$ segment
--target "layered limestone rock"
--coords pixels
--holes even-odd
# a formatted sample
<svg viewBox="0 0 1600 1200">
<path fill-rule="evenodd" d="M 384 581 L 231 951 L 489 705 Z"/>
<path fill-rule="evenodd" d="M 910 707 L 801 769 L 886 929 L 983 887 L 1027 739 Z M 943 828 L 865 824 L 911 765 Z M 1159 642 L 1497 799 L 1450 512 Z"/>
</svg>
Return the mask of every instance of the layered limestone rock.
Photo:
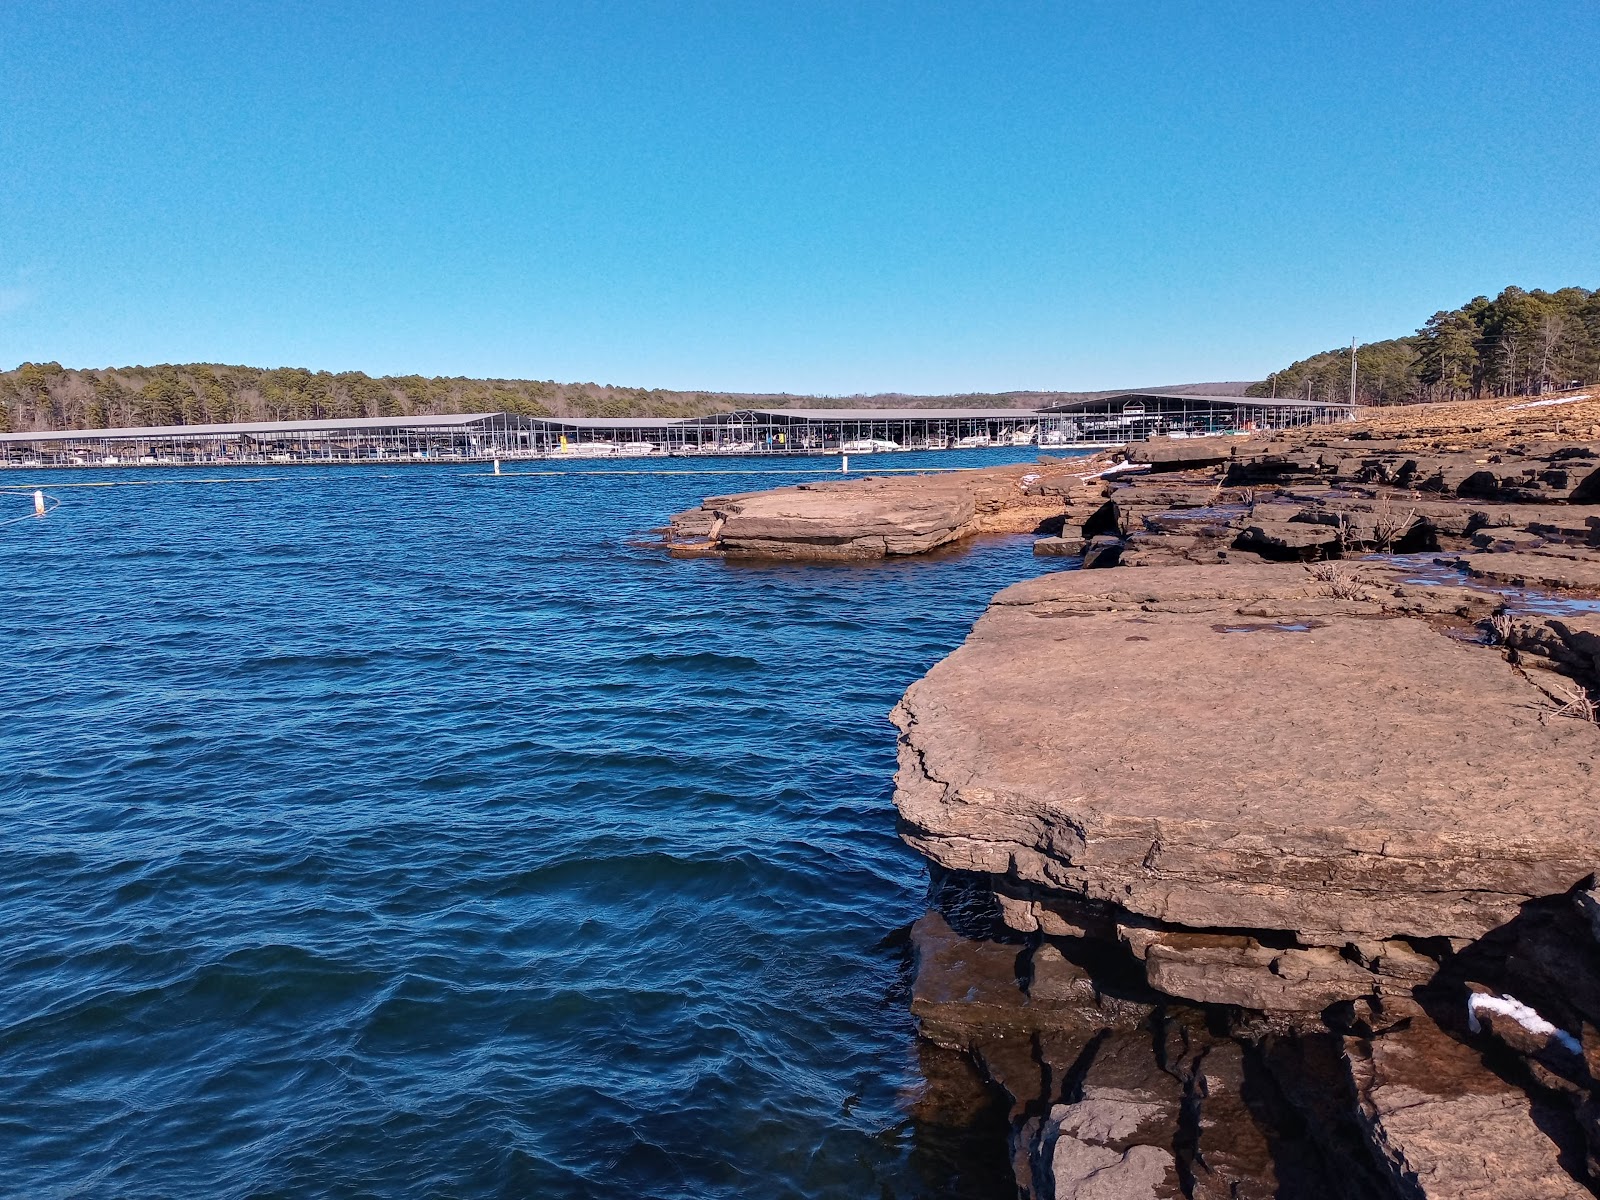
<svg viewBox="0 0 1600 1200">
<path fill-rule="evenodd" d="M 1430 623 L 1486 617 L 1494 600 L 1468 589 L 1407 584 L 1403 573 L 1370 568 L 1352 595 L 1302 569 L 1230 565 L 1131 572 L 1063 572 L 1000 592 L 965 644 L 909 690 L 892 717 L 903 732 L 896 799 L 906 840 L 937 863 L 1100 903 L 1137 918 L 1187 930 L 1276 930 L 1308 946 L 1342 947 L 1394 938 L 1473 940 L 1511 917 L 1524 900 L 1568 890 L 1600 865 L 1600 809 L 1593 769 L 1600 733 L 1590 722 L 1552 719 L 1548 697 L 1491 650 L 1445 637 Z M 1286 988 L 1302 973 L 1313 990 L 1346 989 L 1343 969 L 1235 947 L 1186 947 L 1157 957 L 1169 978 L 1214 976 L 1230 955 L 1268 964 Z"/>
<path fill-rule="evenodd" d="M 1365 1153 L 1358 1141 L 1349 1141 L 1331 1156 L 1314 1142 L 1304 1122 L 1284 1105 L 1275 1114 L 1259 1097 L 1265 1070 L 1238 1042 L 1212 1029 L 1202 1011 L 1172 1003 L 1111 962 L 1076 962 L 1052 942 L 996 938 L 936 909 L 917 922 L 911 932 L 914 963 L 912 1007 L 926 1039 L 969 1054 L 1006 1096 L 1012 1123 L 1011 1151 L 1018 1187 L 1027 1197 L 1224 1197 L 1253 1200 L 1274 1195 L 1280 1185 L 1302 1200 L 1337 1200 L 1348 1193 L 1321 1184 L 1339 1152 Z"/>
<path fill-rule="evenodd" d="M 1078 525 L 1102 505 L 1104 488 L 1097 475 L 1110 462 L 1081 459 L 896 477 L 862 477 L 805 484 L 759 492 L 707 498 L 699 508 L 675 515 L 668 530 L 667 547 L 677 553 L 716 553 L 737 557 L 826 561 L 856 561 L 922 553 L 981 533 L 1060 532 L 1064 524 Z"/>
<path fill-rule="evenodd" d="M 996 924 L 990 934 L 919 953 L 913 1007 L 925 1034 L 965 1049 L 1012 1098 L 1012 1148 L 1020 1187 L 1030 1196 L 1556 1197 L 1586 1195 L 1600 1171 L 1600 903 L 1587 888 L 1600 862 L 1600 731 L 1555 685 L 1582 689 L 1600 639 L 1584 617 L 1494 618 L 1504 597 L 1469 582 L 1422 582 L 1411 565 L 1255 564 L 1059 572 L 1000 592 L 965 644 L 910 689 L 892 716 L 902 732 L 896 796 L 903 836 L 949 877 L 985 895 Z"/>
<path fill-rule="evenodd" d="M 1349 1038 L 1347 1060 L 1362 1118 L 1397 1195 L 1450 1199 L 1497 1200 L 1512 1196 L 1554 1200 L 1588 1200 L 1594 1193 L 1561 1164 L 1561 1143 L 1551 1135 L 1552 1127 L 1571 1123 L 1554 1099 L 1533 1094 L 1485 1069 L 1481 1054 L 1447 1034 L 1425 1016 L 1416 1016 L 1404 1026 L 1369 1039 Z"/>
</svg>

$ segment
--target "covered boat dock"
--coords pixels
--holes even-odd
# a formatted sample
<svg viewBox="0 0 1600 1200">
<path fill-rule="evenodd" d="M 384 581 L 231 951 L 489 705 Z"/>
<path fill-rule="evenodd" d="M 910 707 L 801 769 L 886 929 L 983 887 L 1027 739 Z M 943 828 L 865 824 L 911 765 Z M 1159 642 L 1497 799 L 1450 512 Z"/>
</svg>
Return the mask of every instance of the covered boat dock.
<svg viewBox="0 0 1600 1200">
<path fill-rule="evenodd" d="M 1039 413 L 1042 444 L 1102 444 L 1144 440 L 1157 436 L 1182 437 L 1240 433 L 1354 419 L 1354 411 L 1348 404 L 1238 396 L 1134 391 L 1045 406 Z"/>
<path fill-rule="evenodd" d="M 1039 410 L 952 408 L 898 409 L 841 408 L 747 409 L 690 417 L 532 417 L 500 412 L 0 433 L 0 466 L 69 466 L 384 463 L 431 461 L 485 461 L 494 459 L 846 453 L 963 449 L 1035 445 L 1046 448 L 1104 447 L 1153 437 L 1234 433 L 1348 419 L 1352 410 L 1343 405 L 1246 397 L 1132 392 L 1050 405 Z"/>
</svg>

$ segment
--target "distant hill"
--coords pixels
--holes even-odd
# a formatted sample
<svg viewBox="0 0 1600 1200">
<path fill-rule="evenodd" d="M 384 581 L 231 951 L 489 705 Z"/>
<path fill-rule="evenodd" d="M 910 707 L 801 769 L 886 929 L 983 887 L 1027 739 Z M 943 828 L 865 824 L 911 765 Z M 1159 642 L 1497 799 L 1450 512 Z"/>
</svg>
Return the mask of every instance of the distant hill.
<svg viewBox="0 0 1600 1200">
<path fill-rule="evenodd" d="M 1600 291 L 1568 286 L 1551 293 L 1511 286 L 1492 300 L 1480 295 L 1458 309 L 1438 311 L 1414 334 L 1357 347 L 1357 400 L 1372 405 L 1456 400 L 1487 395 L 1521 395 L 1600 382 Z M 1338 400 L 1348 397 L 1350 385 L 1350 349 L 1342 346 L 1295 362 L 1250 388 L 1252 395 Z"/>
<path fill-rule="evenodd" d="M 653 389 L 549 381 L 408 376 L 371 377 L 361 372 L 315 372 L 304 369 L 195 364 L 76 369 L 53 363 L 27 363 L 0 375 L 0 432 L 270 420 L 300 420 L 506 411 L 531 416 L 623 417 L 700 415 L 742 408 L 915 407 L 1036 408 L 1046 403 L 1107 395 L 1126 390 L 1168 390 L 1240 395 L 1246 383 L 1205 383 L 1094 392 L 1023 391 L 929 396 L 893 393 L 841 397 Z"/>
</svg>

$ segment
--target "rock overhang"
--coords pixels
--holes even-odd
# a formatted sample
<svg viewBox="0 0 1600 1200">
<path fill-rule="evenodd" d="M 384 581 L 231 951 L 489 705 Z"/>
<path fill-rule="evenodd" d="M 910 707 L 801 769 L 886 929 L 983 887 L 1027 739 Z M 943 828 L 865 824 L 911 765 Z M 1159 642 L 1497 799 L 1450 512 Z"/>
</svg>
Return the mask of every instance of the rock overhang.
<svg viewBox="0 0 1600 1200">
<path fill-rule="evenodd" d="M 1276 928 L 1320 944 L 1398 937 L 1472 939 L 1507 919 L 1524 899 L 1568 890 L 1600 865 L 1599 728 L 1553 715 L 1545 695 L 1490 649 L 1445 637 L 1425 619 L 1492 605 L 1464 589 L 1415 587 L 1378 577 L 1371 601 L 1339 600 L 1305 570 L 1255 565 L 1055 574 L 1002 591 L 963 646 L 910 689 L 894 714 L 902 742 L 896 799 L 906 840 L 942 866 L 987 873 L 1116 905 L 1130 913 L 1191 928 Z"/>
</svg>

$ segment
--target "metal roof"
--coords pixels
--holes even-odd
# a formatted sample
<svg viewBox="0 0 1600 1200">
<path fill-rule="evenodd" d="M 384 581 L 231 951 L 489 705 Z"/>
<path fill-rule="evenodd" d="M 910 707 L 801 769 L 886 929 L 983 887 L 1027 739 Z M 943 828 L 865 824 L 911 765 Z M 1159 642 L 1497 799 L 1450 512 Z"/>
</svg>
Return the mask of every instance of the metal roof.
<svg viewBox="0 0 1600 1200">
<path fill-rule="evenodd" d="M 871 409 L 749 409 L 692 419 L 700 423 L 709 423 L 734 417 L 754 418 L 768 421 L 787 420 L 791 423 L 853 421 L 865 422 L 913 420 L 1035 419 L 1038 413 L 1028 409 L 984 409 L 962 408 L 910 409 L 875 408 Z"/>
<path fill-rule="evenodd" d="M 1039 411 L 1047 413 L 1061 413 L 1094 409 L 1099 407 L 1114 406 L 1134 401 L 1177 401 L 1226 407 L 1267 407 L 1323 410 L 1349 408 L 1348 402 L 1309 401 L 1290 398 L 1280 398 L 1141 391 L 1132 391 L 1082 400 L 1067 401 L 1044 407 Z"/>
<path fill-rule="evenodd" d="M 286 434 L 304 432 L 373 429 L 457 428 L 475 424 L 502 414 L 472 413 L 418 416 L 208 424 L 146 427 L 121 427 L 87 430 L 45 431 L 0 434 L 0 441 L 17 442 L 87 438 L 137 439 L 168 437 L 191 437 Z"/>
<path fill-rule="evenodd" d="M 555 429 L 590 429 L 594 430 L 647 428 L 662 429 L 684 424 L 693 418 L 637 417 L 583 418 L 545 417 L 517 418 L 529 424 Z"/>
<path fill-rule="evenodd" d="M 0 433 L 0 443 L 58 442 L 93 439 L 124 440 L 172 438 L 292 436 L 300 433 L 378 430 L 462 429 L 493 421 L 512 428 L 575 431 L 664 430 L 675 427 L 759 423 L 767 425 L 829 423 L 888 423 L 906 421 L 1036 421 L 1040 414 L 1104 411 L 1134 401 L 1174 401 L 1218 407 L 1343 410 L 1349 405 L 1296 399 L 1152 392 L 1128 392 L 1086 400 L 1066 402 L 1036 410 L 973 408 L 897 409 L 747 409 L 695 417 L 529 417 L 501 412 L 210 424 Z"/>
</svg>

